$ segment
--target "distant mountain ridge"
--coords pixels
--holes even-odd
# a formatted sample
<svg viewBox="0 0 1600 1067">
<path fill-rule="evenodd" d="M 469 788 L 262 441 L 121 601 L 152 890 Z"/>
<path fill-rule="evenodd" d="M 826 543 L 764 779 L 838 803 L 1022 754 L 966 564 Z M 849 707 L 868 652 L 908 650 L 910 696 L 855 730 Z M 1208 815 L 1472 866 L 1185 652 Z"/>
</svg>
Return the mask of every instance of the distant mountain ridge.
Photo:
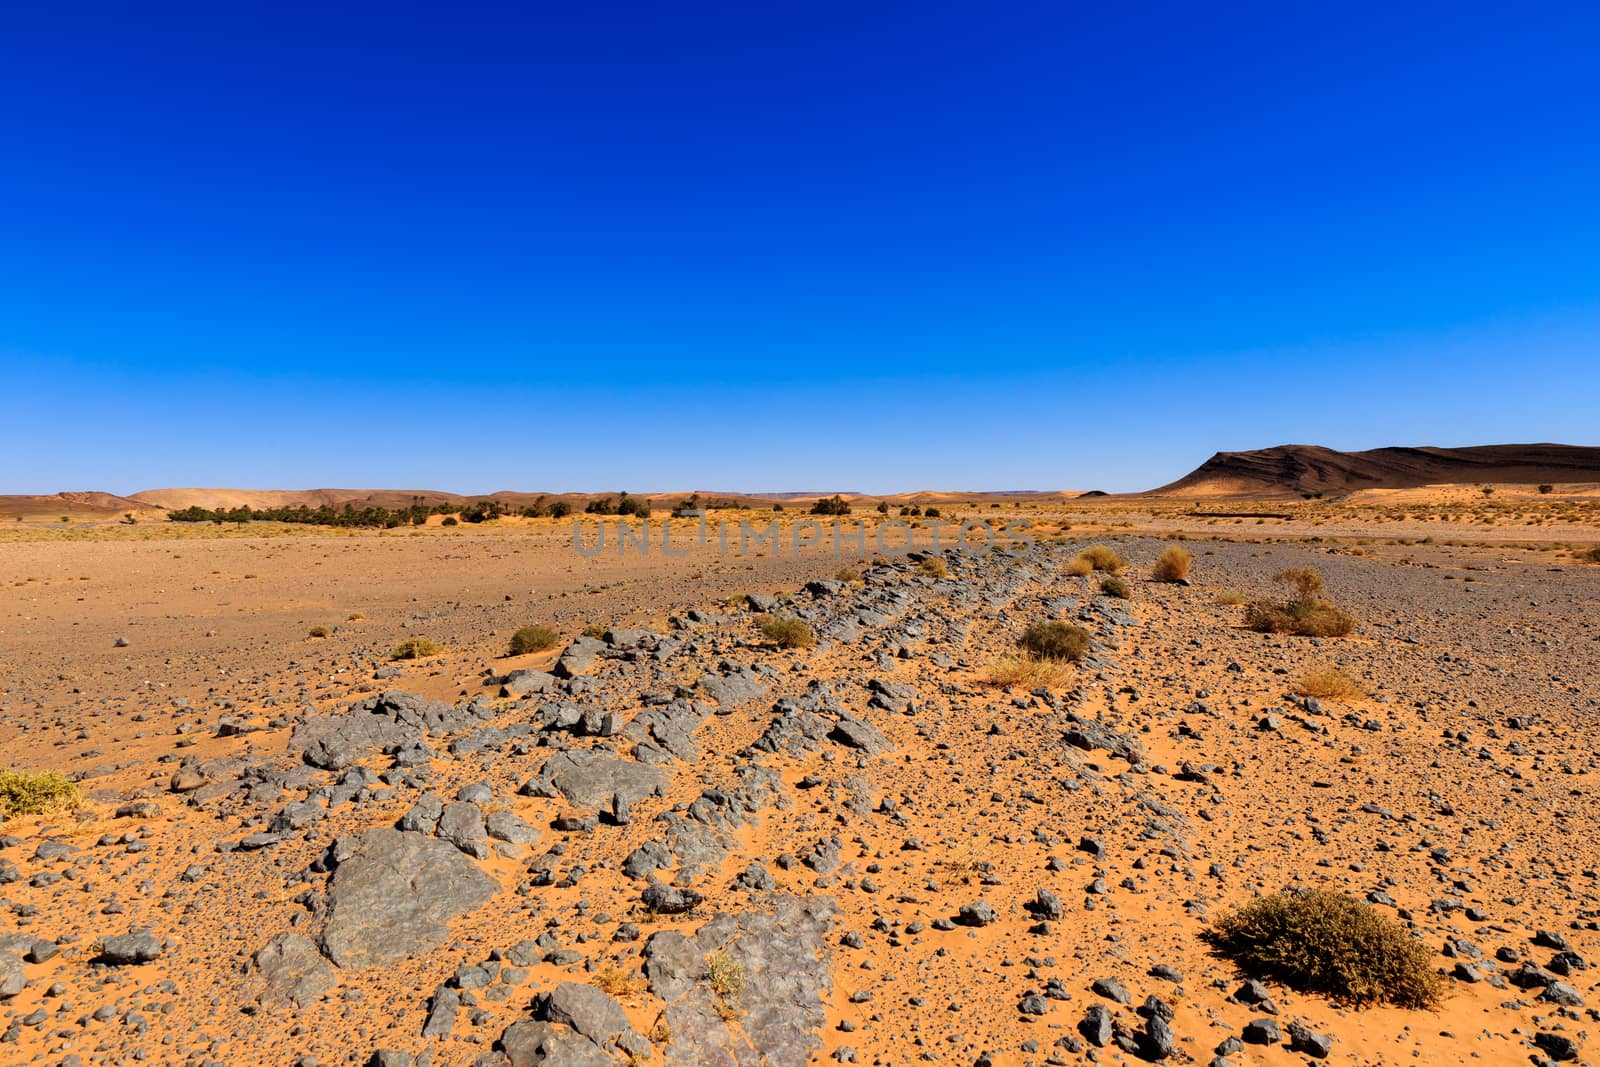
<svg viewBox="0 0 1600 1067">
<path fill-rule="evenodd" d="M 1600 448 L 1546 443 L 1531 443 L 1444 448 L 1424 446 L 1379 448 L 1363 451 L 1344 452 L 1313 445 L 1283 445 L 1252 451 L 1218 452 L 1190 474 L 1143 495 L 1194 498 L 1296 496 L 1307 494 L 1342 495 L 1366 489 L 1405 489 L 1429 485 L 1485 483 L 1531 484 L 1600 481 Z"/>
</svg>

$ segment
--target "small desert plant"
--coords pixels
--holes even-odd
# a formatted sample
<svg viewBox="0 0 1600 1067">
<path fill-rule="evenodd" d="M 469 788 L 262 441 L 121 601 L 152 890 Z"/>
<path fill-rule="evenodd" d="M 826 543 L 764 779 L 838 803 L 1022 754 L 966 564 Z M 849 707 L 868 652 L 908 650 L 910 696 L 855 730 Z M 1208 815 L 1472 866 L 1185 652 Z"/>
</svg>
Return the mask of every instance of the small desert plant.
<svg viewBox="0 0 1600 1067">
<path fill-rule="evenodd" d="M 860 571 L 846 567 L 839 570 L 835 576 L 837 580 L 852 583 L 859 582 L 863 579 Z"/>
<path fill-rule="evenodd" d="M 1291 567 L 1275 575 L 1274 580 L 1295 590 L 1296 598 L 1283 605 L 1261 600 L 1252 602 L 1247 609 L 1245 622 L 1248 627 L 1259 632 L 1282 633 L 1301 636 L 1340 637 L 1347 635 L 1354 629 L 1354 619 L 1322 598 L 1324 583 L 1319 573 L 1310 567 Z"/>
<path fill-rule="evenodd" d="M 1059 621 L 1043 621 L 1030 624 L 1017 642 L 1026 652 L 1044 659 L 1073 662 L 1080 660 L 1089 649 L 1090 636 L 1086 630 L 1071 624 Z"/>
<path fill-rule="evenodd" d="M 1257 899 L 1218 920 L 1207 934 L 1208 941 L 1249 975 L 1279 981 L 1298 991 L 1319 994 L 1353 1007 L 1384 1002 L 1411 1009 L 1436 1009 L 1443 997 L 1443 982 L 1432 966 L 1432 952 L 1393 919 L 1346 894 L 1314 889 L 1282 892 Z"/>
<path fill-rule="evenodd" d="M 923 559 L 918 565 L 916 572 L 920 575 L 935 578 L 942 578 L 947 575 L 948 569 L 944 560 L 936 558 Z"/>
<path fill-rule="evenodd" d="M 648 984 L 643 974 L 636 970 L 625 970 L 617 966 L 609 966 L 599 971 L 593 981 L 593 985 L 614 998 L 637 996 L 646 989 Z"/>
<path fill-rule="evenodd" d="M 1127 599 L 1131 597 L 1131 587 L 1125 579 L 1115 575 L 1110 575 L 1101 580 L 1099 587 L 1101 592 L 1106 595 L 1121 599 Z"/>
<path fill-rule="evenodd" d="M 445 516 L 440 525 L 448 527 L 459 526 L 459 520 L 453 516 Z"/>
<path fill-rule="evenodd" d="M 1596 563 L 1600 563 L 1600 545 L 1586 550 L 1581 550 L 1575 553 L 1575 558 L 1583 562 Z"/>
<path fill-rule="evenodd" d="M 1553 484 L 1540 484 L 1538 487 L 1538 492 L 1542 495 L 1548 495 L 1553 492 Z"/>
<path fill-rule="evenodd" d="M 823 498 L 815 502 L 809 512 L 814 515 L 821 515 L 842 516 L 851 514 L 851 508 L 849 503 L 840 496 L 836 495 L 831 497 Z"/>
<path fill-rule="evenodd" d="M 440 654 L 443 650 L 441 645 L 432 639 L 421 637 L 409 638 L 395 646 L 391 654 L 391 659 L 397 660 L 406 659 L 417 659 L 429 657 Z"/>
<path fill-rule="evenodd" d="M 724 952 L 719 952 L 707 959 L 711 988 L 717 999 L 717 1010 L 724 1020 L 732 1020 L 738 1016 L 737 1000 L 744 987 L 744 970 L 742 964 Z"/>
<path fill-rule="evenodd" d="M 1366 695 L 1358 683 L 1340 670 L 1330 667 L 1322 667 L 1307 671 L 1297 681 L 1293 691 L 1302 696 L 1339 700 L 1358 699 Z"/>
<path fill-rule="evenodd" d="M 329 627 L 318 625 L 310 628 L 308 632 L 311 638 L 326 638 L 330 635 Z"/>
<path fill-rule="evenodd" d="M 352 612 L 347 615 L 347 621 L 360 621 L 365 619 L 364 613 L 357 611 L 356 612 Z"/>
<path fill-rule="evenodd" d="M 595 623 L 590 623 L 585 626 L 581 632 L 584 637 L 595 639 L 603 639 L 608 628 L 603 625 Z"/>
<path fill-rule="evenodd" d="M 984 680 L 993 685 L 1004 687 L 1018 687 L 1030 690 L 1037 688 L 1064 688 L 1072 679 L 1071 670 L 1058 661 L 1025 654 L 1000 657 L 987 665 L 984 674 Z"/>
<path fill-rule="evenodd" d="M 816 636 L 811 627 L 802 620 L 791 617 L 768 614 L 761 616 L 757 623 L 758 629 L 766 639 L 781 648 L 800 648 L 811 647 L 816 644 Z"/>
<path fill-rule="evenodd" d="M 529 625 L 519 629 L 512 635 L 509 645 L 509 654 L 515 656 L 548 650 L 556 645 L 560 639 L 556 631 L 548 627 L 540 625 Z"/>
<path fill-rule="evenodd" d="M 1215 597 L 1215 603 L 1226 606 L 1240 606 L 1249 603 L 1249 599 L 1245 594 L 1235 591 L 1222 591 Z"/>
<path fill-rule="evenodd" d="M 0 772 L 0 812 L 8 817 L 50 814 L 82 807 L 86 801 L 82 789 L 64 774 L 58 771 L 31 772 L 9 770 Z"/>
<path fill-rule="evenodd" d="M 1193 555 L 1179 546 L 1167 546 L 1158 558 L 1152 570 L 1152 579 L 1161 582 L 1175 582 L 1185 580 L 1188 576 L 1192 565 Z"/>
<path fill-rule="evenodd" d="M 1079 554 L 1078 559 L 1087 561 L 1093 570 L 1114 573 L 1127 565 L 1125 559 L 1107 545 L 1091 545 Z"/>
<path fill-rule="evenodd" d="M 1066 573 L 1073 577 L 1084 577 L 1093 572 L 1093 564 L 1086 558 L 1079 556 L 1070 562 L 1066 568 Z"/>
</svg>

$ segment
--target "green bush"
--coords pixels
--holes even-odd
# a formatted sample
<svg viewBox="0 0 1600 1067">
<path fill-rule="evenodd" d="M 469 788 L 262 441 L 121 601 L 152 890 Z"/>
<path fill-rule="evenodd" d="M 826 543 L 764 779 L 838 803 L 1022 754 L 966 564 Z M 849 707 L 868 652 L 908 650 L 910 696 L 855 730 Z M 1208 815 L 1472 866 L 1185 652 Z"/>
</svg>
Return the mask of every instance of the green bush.
<svg viewBox="0 0 1600 1067">
<path fill-rule="evenodd" d="M 810 513 L 816 515 L 842 516 L 851 514 L 851 505 L 840 496 L 837 495 L 820 499 L 812 507 Z"/>
<path fill-rule="evenodd" d="M 82 807 L 86 801 L 81 788 L 64 774 L 58 771 L 31 772 L 8 770 L 0 772 L 0 812 L 7 817 L 50 814 Z"/>
<path fill-rule="evenodd" d="M 783 648 L 794 648 L 811 647 L 816 644 L 816 636 L 811 627 L 803 621 L 795 618 L 767 614 L 760 617 L 757 621 L 758 629 L 766 639 Z"/>
<path fill-rule="evenodd" d="M 1343 893 L 1314 889 L 1282 892 L 1258 898 L 1217 921 L 1206 935 L 1211 944 L 1250 976 L 1278 981 L 1300 992 L 1320 994 L 1352 1007 L 1387 1002 L 1403 1008 L 1435 1009 L 1442 1000 L 1443 982 L 1433 968 L 1431 951 L 1390 917 Z"/>
<path fill-rule="evenodd" d="M 509 646 L 509 654 L 515 656 L 548 650 L 558 644 L 559 636 L 555 630 L 541 625 L 529 625 L 519 629 L 512 635 Z"/>
<path fill-rule="evenodd" d="M 1071 624 L 1059 621 L 1042 621 L 1029 624 L 1017 643 L 1029 653 L 1044 659 L 1073 662 L 1080 660 L 1088 651 L 1090 644 L 1090 635 L 1086 630 Z"/>
</svg>

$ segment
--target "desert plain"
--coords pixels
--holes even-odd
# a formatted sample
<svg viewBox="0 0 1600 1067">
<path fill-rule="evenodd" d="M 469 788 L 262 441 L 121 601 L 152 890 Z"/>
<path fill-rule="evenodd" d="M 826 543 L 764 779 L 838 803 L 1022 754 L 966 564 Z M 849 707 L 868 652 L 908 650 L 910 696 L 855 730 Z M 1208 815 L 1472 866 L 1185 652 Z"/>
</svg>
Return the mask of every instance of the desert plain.
<svg viewBox="0 0 1600 1067">
<path fill-rule="evenodd" d="M 0 1061 L 19 1064 L 883 1065 L 1520 1063 L 1595 1059 L 1600 945 L 1600 684 L 1600 498 L 1591 482 L 1541 494 L 1529 485 L 1416 487 L 1322 499 L 940 498 L 945 520 L 1028 521 L 1031 546 L 935 550 L 920 518 L 910 554 L 836 552 L 829 537 L 804 550 L 723 554 L 682 518 L 684 556 L 574 552 L 571 518 L 374 530 L 29 516 L 0 530 L 0 768 L 65 775 L 80 794 L 41 813 L 12 813 L 0 831 Z M 1246 974 L 1205 936 L 1217 918 L 1261 895 L 1306 888 L 1336 890 L 1379 910 L 1424 946 L 1442 995 L 1427 1009 L 1343 1001 Z M 1342 637 L 1261 633 L 1245 625 L 1248 601 L 1282 596 L 1275 574 L 1312 567 L 1355 628 Z M 1017 669 L 1019 635 L 1044 620 L 1079 626 L 1091 641 L 1081 658 Z M 1123 597 L 1074 562 L 1092 545 L 1122 557 Z M 1184 582 L 1152 580 L 1154 561 L 1172 545 L 1193 556 Z M 555 632 L 545 649 L 510 655 L 512 634 L 534 624 Z M 812 641 L 775 640 L 772 618 L 803 623 Z M 409 639 L 434 642 L 432 654 L 393 658 Z M 887 521 L 865 505 L 844 521 Z"/>
</svg>

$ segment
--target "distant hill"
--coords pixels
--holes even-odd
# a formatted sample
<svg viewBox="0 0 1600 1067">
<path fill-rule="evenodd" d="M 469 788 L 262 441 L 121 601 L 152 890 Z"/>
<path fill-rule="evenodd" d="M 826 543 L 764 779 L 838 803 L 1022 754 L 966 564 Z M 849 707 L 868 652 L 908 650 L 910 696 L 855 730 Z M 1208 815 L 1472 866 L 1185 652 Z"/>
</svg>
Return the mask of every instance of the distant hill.
<svg viewBox="0 0 1600 1067">
<path fill-rule="evenodd" d="M 1285 445 L 1252 451 L 1218 452 L 1190 474 L 1144 495 L 1189 498 L 1245 497 L 1286 497 L 1320 493 L 1327 496 L 1339 496 L 1368 489 L 1405 489 L 1429 485 L 1483 483 L 1523 484 L 1600 481 L 1600 448 L 1541 443 L 1476 446 L 1459 448 L 1389 447 L 1349 453 L 1312 445 Z"/>
<path fill-rule="evenodd" d="M 0 518 L 10 519 L 16 517 L 53 519 L 66 516 L 74 520 L 119 517 L 129 512 L 144 517 L 158 512 L 156 507 L 141 500 L 97 491 L 68 491 L 47 495 L 20 495 L 0 496 Z"/>
<path fill-rule="evenodd" d="M 407 507 L 418 499 L 425 504 L 453 503 L 463 505 L 479 499 L 498 500 L 517 508 L 541 499 L 548 501 L 562 499 L 580 507 L 595 497 L 614 496 L 611 492 L 545 494 L 517 491 L 500 491 L 488 494 L 466 495 L 433 490 L 357 489 L 265 490 L 222 488 L 166 488 L 146 490 L 133 494 L 131 505 L 176 510 L 191 507 L 214 509 L 246 506 L 254 508 L 343 506 L 348 503 L 357 506 Z M 1070 498 L 1078 494 L 1031 490 L 955 492 L 926 490 L 882 496 L 845 491 L 837 494 L 852 502 L 870 506 L 882 501 L 897 505 L 1024 500 L 1048 497 Z M 803 505 L 834 493 L 816 492 L 733 492 L 701 490 L 691 491 L 633 494 L 647 499 L 658 508 L 672 506 L 696 494 L 704 504 L 769 507 L 774 503 Z"/>
</svg>

